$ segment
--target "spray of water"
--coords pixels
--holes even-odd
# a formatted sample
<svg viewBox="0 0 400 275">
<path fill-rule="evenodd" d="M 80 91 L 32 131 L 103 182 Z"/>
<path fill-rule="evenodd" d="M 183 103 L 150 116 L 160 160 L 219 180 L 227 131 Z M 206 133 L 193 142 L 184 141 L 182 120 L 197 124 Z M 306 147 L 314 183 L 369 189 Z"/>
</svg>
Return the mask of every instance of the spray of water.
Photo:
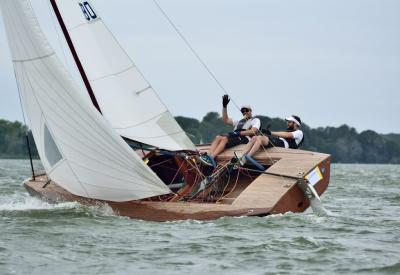
<svg viewBox="0 0 400 275">
<path fill-rule="evenodd" d="M 318 194 L 314 188 L 311 184 L 307 184 L 307 193 L 310 193 L 308 197 L 310 201 L 310 205 L 314 213 L 318 216 L 329 216 L 329 212 L 324 207 Z"/>
<path fill-rule="evenodd" d="M 99 204 L 92 206 L 85 206 L 77 202 L 72 202 L 50 203 L 37 198 L 33 197 L 28 194 L 24 193 L 16 193 L 14 194 L 0 197 L 0 212 L 20 212 L 24 211 L 47 210 L 63 210 L 74 209 L 77 211 L 82 211 L 86 212 L 91 216 L 114 216 L 115 214 L 110 206 L 106 204 Z"/>
</svg>

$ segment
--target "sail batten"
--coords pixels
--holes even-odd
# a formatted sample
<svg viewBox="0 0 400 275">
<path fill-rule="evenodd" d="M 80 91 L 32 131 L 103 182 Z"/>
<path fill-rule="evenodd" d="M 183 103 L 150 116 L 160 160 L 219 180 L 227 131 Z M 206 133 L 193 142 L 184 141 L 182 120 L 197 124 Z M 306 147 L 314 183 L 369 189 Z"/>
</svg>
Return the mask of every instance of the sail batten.
<svg viewBox="0 0 400 275">
<path fill-rule="evenodd" d="M 170 190 L 112 128 L 108 122 L 84 97 L 83 92 L 74 82 L 48 43 L 38 24 L 28 0 L 0 0 L 0 6 L 13 61 L 14 68 L 22 103 L 26 112 L 39 155 L 47 174 L 49 178 L 68 191 L 76 195 L 96 199 L 112 201 L 126 201 L 167 194 Z"/>
<path fill-rule="evenodd" d="M 134 67 L 136 66 L 132 65 L 126 68 L 121 70 L 121 71 L 110 74 L 109 74 L 102 76 L 99 77 L 95 79 L 90 79 L 91 82 L 97 81 L 105 78 L 113 76 L 117 76 L 133 68 L 136 68 Z M 150 87 L 152 86 L 147 86 Z"/>
<path fill-rule="evenodd" d="M 61 15 L 70 39 L 88 78 L 94 94 L 104 116 L 115 130 L 123 137 L 164 149 L 173 150 L 195 149 L 194 145 L 176 121 L 158 95 L 107 27 L 90 1 L 85 1 L 84 7 L 78 0 L 52 0 L 57 4 L 57 8 Z"/>
</svg>

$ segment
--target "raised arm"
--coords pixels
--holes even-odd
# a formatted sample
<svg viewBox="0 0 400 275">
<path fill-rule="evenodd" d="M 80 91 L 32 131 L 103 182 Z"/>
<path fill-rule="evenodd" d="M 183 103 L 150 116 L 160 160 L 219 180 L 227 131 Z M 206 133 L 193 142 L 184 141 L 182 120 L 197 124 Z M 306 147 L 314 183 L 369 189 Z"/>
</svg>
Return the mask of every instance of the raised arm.
<svg viewBox="0 0 400 275">
<path fill-rule="evenodd" d="M 222 98 L 223 109 L 222 110 L 222 118 L 224 123 L 228 124 L 233 125 L 233 120 L 230 118 L 229 117 L 227 111 L 227 105 L 229 104 L 230 100 L 229 95 L 225 94 Z"/>
</svg>

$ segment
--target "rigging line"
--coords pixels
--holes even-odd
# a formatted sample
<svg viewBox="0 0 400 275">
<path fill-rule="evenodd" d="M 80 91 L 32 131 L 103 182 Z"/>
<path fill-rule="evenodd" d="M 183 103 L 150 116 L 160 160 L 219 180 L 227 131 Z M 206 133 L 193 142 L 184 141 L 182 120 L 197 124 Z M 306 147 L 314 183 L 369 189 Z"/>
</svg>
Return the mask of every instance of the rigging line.
<svg viewBox="0 0 400 275">
<path fill-rule="evenodd" d="M 270 160 L 272 164 L 271 166 L 274 165 L 274 161 L 271 156 L 267 153 L 267 149 L 263 144 L 262 142 L 261 145 L 261 146 L 264 151 L 264 152 L 266 155 Z M 266 137 L 260 130 L 261 136 L 268 138 L 266 139 L 268 139 L 268 143 L 270 143 L 274 149 L 278 149 L 277 148 L 271 141 L 269 137 Z M 285 179 L 282 175 L 280 175 L 281 179 L 286 186 L 287 183 Z"/>
<path fill-rule="evenodd" d="M 35 170 L 34 169 L 32 157 L 31 148 L 29 138 L 29 128 L 26 122 L 25 113 L 23 107 L 20 89 L 19 83 L 18 81 L 16 72 L 14 66 L 14 74 L 16 82 L 18 92 L 19 100 L 20 105 L 23 119 L 25 128 L 25 133 L 27 146 L 30 163 L 32 175 L 33 180 L 36 180 Z"/>
<path fill-rule="evenodd" d="M 191 199 L 191 200 L 196 199 L 201 195 L 204 196 L 204 192 L 207 191 L 205 190 L 211 187 L 218 181 L 222 178 L 223 175 L 221 175 L 222 170 L 227 169 L 229 172 L 228 168 L 227 168 L 230 163 L 228 160 L 226 163 L 222 164 L 214 170 L 210 176 L 209 177 L 213 178 L 211 179 L 216 181 L 206 188 L 201 191 L 203 192 L 196 195 L 196 196 Z M 205 177 L 203 173 L 204 178 L 206 178 L 206 175 Z M 217 176 L 212 176 L 215 175 Z"/>
<path fill-rule="evenodd" d="M 198 174 L 202 177 L 202 179 L 206 178 L 205 174 L 202 172 L 197 164 L 198 163 L 194 163 L 194 165 L 191 161 L 187 160 L 186 160 L 189 165 L 196 170 Z"/>
<path fill-rule="evenodd" d="M 225 195 L 223 195 L 223 192 L 221 198 L 216 201 L 219 202 L 220 202 L 228 196 L 236 189 L 239 179 L 239 177 L 240 173 L 238 171 L 235 182 L 231 190 Z M 225 187 L 224 192 L 226 189 Z"/>
<path fill-rule="evenodd" d="M 27 133 L 29 129 L 29 127 L 27 125 L 25 115 L 24 108 L 23 110 L 22 98 L 20 90 L 20 87 L 17 76 L 15 69 L 15 65 L 14 68 L 14 75 L 17 87 L 18 94 L 19 100 L 22 116 L 24 122 L 24 126 L 27 127 L 26 130 Z"/>
<path fill-rule="evenodd" d="M 177 171 L 172 180 L 171 180 L 169 185 L 173 183 L 181 170 L 183 166 L 184 162 L 182 162 L 179 167 Z"/>
<path fill-rule="evenodd" d="M 104 27 L 108 32 L 110 34 L 114 41 L 124 53 L 125 55 L 129 57 L 129 60 L 135 67 L 140 76 L 144 79 L 145 83 L 146 83 L 153 89 L 155 97 L 159 100 L 159 103 L 163 105 L 166 110 L 168 110 L 167 106 L 165 104 L 155 90 L 150 84 L 148 80 L 134 63 L 120 43 L 115 37 L 108 27 L 100 17 L 98 21 L 97 19 L 96 22 L 101 22 Z M 172 114 L 168 111 L 171 115 L 172 117 Z M 183 128 L 179 126 L 180 125 L 177 125 L 181 128 Z M 193 143 L 193 147 L 195 147 L 194 145 Z"/>
<path fill-rule="evenodd" d="M 162 14 L 170 24 L 179 36 L 201 64 L 208 73 L 217 84 L 223 92 L 224 94 L 228 94 L 228 92 L 216 76 L 207 65 L 185 37 L 183 34 L 173 22 L 172 20 L 166 13 L 158 3 L 157 0 L 153 0 L 153 2 Z M 232 100 L 232 101 L 235 106 L 239 111 L 240 109 L 238 105 L 237 105 L 233 99 Z"/>
<path fill-rule="evenodd" d="M 226 90 L 222 84 L 217 78 L 215 75 L 207 65 L 185 37 L 183 34 L 173 22 L 172 20 L 166 13 L 158 3 L 157 0 L 153 0 L 153 2 L 162 14 L 180 37 L 195 56 L 205 69 L 215 81 L 221 89 L 225 94 L 228 94 L 227 90 Z M 232 101 L 235 106 L 239 111 L 240 109 L 238 105 L 237 105 L 235 101 L 231 98 Z M 258 132 L 260 132 L 263 137 L 265 135 L 260 131 Z M 265 151 L 266 151 L 263 145 L 261 144 L 264 150 Z M 271 143 L 274 148 L 276 146 L 275 145 Z M 267 155 L 271 160 L 272 161 L 271 157 Z"/>
<path fill-rule="evenodd" d="M 74 44 L 70 36 L 59 9 L 57 5 L 56 0 L 50 0 L 50 2 L 53 8 L 53 10 L 59 23 L 60 27 L 62 30 L 67 43 L 70 49 L 71 54 L 79 71 L 80 75 L 88 93 L 93 104 L 100 114 L 102 114 L 101 109 L 98 103 L 95 95 L 91 85 L 84 68 L 81 62 L 77 52 L 74 46 Z"/>
<path fill-rule="evenodd" d="M 17 75 L 16 68 L 15 64 L 13 64 L 13 68 L 14 76 L 16 82 L 19 99 L 20 106 L 25 127 L 27 127 L 26 130 L 28 132 L 29 127 L 27 126 L 25 114 L 22 102 L 22 98 L 20 89 L 21 89 L 18 79 Z M 10 24 L 14 25 L 12 21 L 12 19 L 10 23 Z M 10 14 L 10 10 L 8 7 L 8 11 Z"/>
<path fill-rule="evenodd" d="M 226 190 L 230 183 L 231 177 L 231 173 L 229 173 L 229 170 L 226 166 L 226 168 L 228 171 L 228 178 L 224 187 L 221 194 L 220 198 L 216 200 L 216 203 L 219 203 L 223 196 Z"/>
<path fill-rule="evenodd" d="M 30 162 L 31 169 L 33 181 L 34 180 L 36 179 L 35 172 L 34 168 L 33 163 L 32 157 L 30 144 L 29 139 L 29 128 L 31 128 L 27 125 L 26 120 L 25 114 L 22 102 L 22 97 L 20 89 L 21 89 L 18 79 L 17 75 L 16 68 L 15 64 L 13 64 L 13 70 L 16 83 L 17 87 L 18 94 L 20 106 L 24 123 L 27 146 Z M 15 25 L 12 23 L 14 23 L 12 19 L 10 23 L 10 24 Z M 8 11 L 11 9 L 7 6 Z M 20 66 L 23 67 L 23 64 Z"/>
<path fill-rule="evenodd" d="M 168 159 L 161 162 L 157 163 L 156 163 L 152 165 L 147 165 L 152 168 L 153 168 L 157 166 L 161 165 L 167 162 L 171 161 L 171 159 Z M 162 167 L 166 167 L 168 166 L 164 166 Z"/>
</svg>

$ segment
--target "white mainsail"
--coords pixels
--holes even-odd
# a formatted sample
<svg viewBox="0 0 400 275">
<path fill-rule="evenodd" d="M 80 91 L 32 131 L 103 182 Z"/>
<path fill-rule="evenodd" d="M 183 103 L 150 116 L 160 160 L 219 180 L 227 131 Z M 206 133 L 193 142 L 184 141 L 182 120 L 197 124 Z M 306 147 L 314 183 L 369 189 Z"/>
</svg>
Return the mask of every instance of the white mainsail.
<svg viewBox="0 0 400 275">
<path fill-rule="evenodd" d="M 172 150 L 195 149 L 194 145 L 176 121 L 150 85 L 114 37 L 89 1 L 65 0 L 56 0 L 57 7 L 60 13 L 81 63 L 87 76 L 103 115 L 117 132 L 124 137 L 161 148 Z"/>
<path fill-rule="evenodd" d="M 74 83 L 50 46 L 40 28 L 29 1 L 25 0 L 0 0 L 0 5 L 13 60 L 15 72 L 22 100 L 42 163 L 49 177 L 58 184 L 70 192 L 83 197 L 114 201 L 127 201 L 169 193 L 169 189 L 157 176 L 131 149 L 111 127 L 95 108 L 84 99 L 82 91 Z"/>
</svg>

